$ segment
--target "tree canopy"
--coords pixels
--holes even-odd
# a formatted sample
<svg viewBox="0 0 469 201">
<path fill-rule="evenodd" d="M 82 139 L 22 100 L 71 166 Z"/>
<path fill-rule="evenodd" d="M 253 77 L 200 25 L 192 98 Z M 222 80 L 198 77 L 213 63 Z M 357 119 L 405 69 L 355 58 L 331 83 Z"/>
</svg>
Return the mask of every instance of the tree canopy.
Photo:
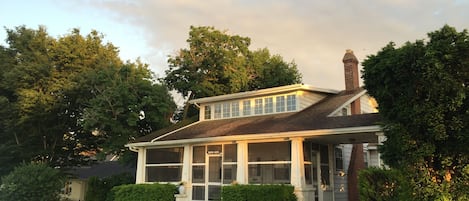
<svg viewBox="0 0 469 201">
<path fill-rule="evenodd" d="M 416 200 L 451 200 L 468 199 L 469 186 L 469 130 L 469 36 L 466 30 L 458 33 L 455 28 L 446 25 L 440 29 L 428 34 L 428 39 L 405 43 L 402 47 L 396 48 L 394 43 L 390 43 L 375 55 L 369 56 L 363 63 L 364 68 L 363 73 L 365 87 L 371 95 L 377 99 L 384 126 L 384 133 L 387 139 L 381 149 L 385 162 L 391 167 L 405 171 L 408 178 L 413 185 L 413 189 Z"/>
<path fill-rule="evenodd" d="M 55 166 L 68 166 L 86 162 L 91 153 L 122 154 L 126 148 L 122 146 L 132 139 L 167 126 L 175 105 L 166 87 L 155 82 L 147 65 L 140 62 L 123 62 L 119 57 L 118 48 L 111 44 L 103 42 L 103 35 L 94 30 L 83 37 L 78 29 L 74 29 L 69 33 L 57 38 L 49 36 L 45 27 L 32 29 L 22 26 L 7 30 L 7 46 L 0 46 L 0 136 L 1 140 L 0 151 L 3 153 L 0 158 L 1 168 L 0 174 L 3 174 L 22 161 L 43 161 Z"/>
<path fill-rule="evenodd" d="M 266 48 L 255 51 L 249 50 L 250 38 L 237 35 L 230 35 L 225 32 L 217 30 L 213 27 L 197 27 L 191 26 L 188 40 L 187 38 L 189 49 L 182 49 L 175 55 L 170 56 L 168 60 L 169 68 L 166 72 L 166 76 L 160 80 L 170 88 L 177 91 L 186 97 L 190 94 L 189 99 L 220 95 L 258 89 L 292 84 L 301 83 L 301 76 L 294 61 L 287 63 L 278 55 L 272 56 Z"/>
</svg>

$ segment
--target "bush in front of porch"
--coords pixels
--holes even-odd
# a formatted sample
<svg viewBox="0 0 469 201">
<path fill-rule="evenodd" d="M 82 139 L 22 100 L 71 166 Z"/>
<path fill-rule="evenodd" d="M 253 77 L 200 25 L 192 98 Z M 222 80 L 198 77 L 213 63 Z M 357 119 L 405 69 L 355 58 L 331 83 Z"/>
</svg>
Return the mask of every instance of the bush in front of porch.
<svg viewBox="0 0 469 201">
<path fill-rule="evenodd" d="M 381 201 L 397 201 L 408 200 L 411 196 L 411 189 L 408 181 L 404 177 L 401 172 L 395 169 L 387 169 L 372 167 L 361 170 L 359 173 L 359 184 L 360 200 Z"/>
<path fill-rule="evenodd" d="M 154 183 L 156 184 L 132 184 L 124 185 L 113 187 L 111 191 L 111 196 L 106 200 L 119 201 L 137 201 L 135 200 L 142 201 L 174 201 L 174 194 L 176 191 L 176 186 L 172 184 L 160 184 Z"/>
<path fill-rule="evenodd" d="M 297 199 L 294 193 L 294 187 L 290 185 L 232 185 L 230 186 L 223 186 L 222 193 L 222 201 L 296 201 Z"/>
</svg>

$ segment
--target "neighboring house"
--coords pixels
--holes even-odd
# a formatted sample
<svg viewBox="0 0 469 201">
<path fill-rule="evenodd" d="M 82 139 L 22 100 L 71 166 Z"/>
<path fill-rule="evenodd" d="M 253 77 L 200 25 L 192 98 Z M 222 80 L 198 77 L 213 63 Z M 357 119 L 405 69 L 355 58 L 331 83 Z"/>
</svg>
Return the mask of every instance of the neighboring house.
<svg viewBox="0 0 469 201">
<path fill-rule="evenodd" d="M 299 201 L 307 200 L 315 201 L 348 200 L 348 174 L 353 173 L 363 159 L 369 164 L 379 165 L 380 161 L 375 148 L 384 139 L 378 124 L 377 103 L 358 84 L 358 61 L 351 51 L 347 51 L 343 59 L 346 79 L 346 90 L 341 91 L 320 88 L 299 84 L 191 100 L 190 103 L 200 108 L 199 121 L 179 124 L 144 136 L 127 145 L 129 149 L 138 153 L 136 183 L 167 182 L 178 183 L 184 181 L 186 191 L 185 195 L 177 195 L 177 200 L 219 200 L 222 186 L 234 183 L 243 184 L 292 184 Z M 366 152 L 353 150 L 356 145 L 364 146 Z"/>
<path fill-rule="evenodd" d="M 136 168 L 128 167 L 118 163 L 117 161 L 106 161 L 104 162 L 100 162 L 91 166 L 74 168 L 71 172 L 72 176 L 66 183 L 63 192 L 62 197 L 68 200 L 73 201 L 84 201 L 86 192 L 88 187 L 87 182 L 90 177 L 95 177 L 104 178 L 124 173 L 129 173 L 135 176 Z"/>
</svg>

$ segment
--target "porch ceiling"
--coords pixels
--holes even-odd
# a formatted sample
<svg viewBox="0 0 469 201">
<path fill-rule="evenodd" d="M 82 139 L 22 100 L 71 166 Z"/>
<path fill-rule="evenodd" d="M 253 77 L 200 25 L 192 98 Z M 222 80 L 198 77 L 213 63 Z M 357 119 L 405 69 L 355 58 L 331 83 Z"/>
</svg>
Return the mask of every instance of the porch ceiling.
<svg viewBox="0 0 469 201">
<path fill-rule="evenodd" d="M 374 132 L 365 132 L 363 133 L 342 134 L 330 135 L 325 135 L 313 136 L 305 138 L 305 140 L 311 141 L 315 143 L 324 144 L 345 144 L 366 143 L 378 143 L 378 135 Z"/>
</svg>

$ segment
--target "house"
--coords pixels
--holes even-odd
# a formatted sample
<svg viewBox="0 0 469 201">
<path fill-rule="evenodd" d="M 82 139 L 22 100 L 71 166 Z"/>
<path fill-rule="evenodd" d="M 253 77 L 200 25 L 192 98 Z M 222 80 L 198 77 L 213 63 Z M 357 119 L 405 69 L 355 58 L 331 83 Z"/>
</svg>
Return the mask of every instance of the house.
<svg viewBox="0 0 469 201">
<path fill-rule="evenodd" d="M 80 167 L 73 168 L 70 173 L 71 177 L 67 180 L 62 193 L 62 197 L 66 200 L 73 201 L 84 201 L 86 192 L 88 188 L 88 179 L 91 177 L 95 177 L 104 178 L 109 177 L 120 174 L 127 173 L 134 176 L 136 171 L 136 169 L 132 167 L 125 166 L 121 164 L 117 161 L 104 161 L 90 166 Z"/>
<path fill-rule="evenodd" d="M 184 124 L 152 133 L 126 145 L 129 149 L 138 153 L 136 183 L 166 182 L 185 183 L 186 194 L 177 195 L 177 200 L 216 200 L 220 198 L 221 187 L 235 182 L 239 184 L 292 184 L 295 188 L 295 193 L 300 201 L 324 201 L 353 200 L 349 194 L 356 185 L 356 178 L 350 178 L 365 160 L 369 165 L 381 165 L 375 146 L 384 140 L 379 123 L 380 118 L 377 113 L 377 104 L 358 83 L 358 61 L 352 51 L 348 50 L 343 58 L 345 74 L 346 89 L 341 91 L 320 88 L 299 84 L 197 99 L 189 101 L 200 109 L 199 121 Z"/>
</svg>

